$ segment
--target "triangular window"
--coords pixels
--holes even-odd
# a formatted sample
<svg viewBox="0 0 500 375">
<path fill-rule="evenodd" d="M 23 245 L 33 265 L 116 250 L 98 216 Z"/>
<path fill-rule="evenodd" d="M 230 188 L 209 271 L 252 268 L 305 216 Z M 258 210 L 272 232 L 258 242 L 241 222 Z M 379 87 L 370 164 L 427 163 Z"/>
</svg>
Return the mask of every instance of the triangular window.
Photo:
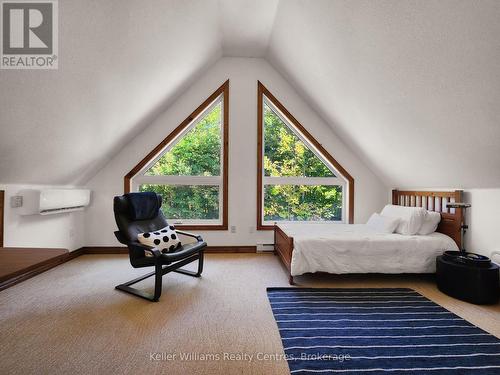
<svg viewBox="0 0 500 375">
<path fill-rule="evenodd" d="M 163 197 L 162 209 L 169 222 L 185 229 L 227 229 L 227 206 L 228 126 L 228 82 L 226 82 L 201 105 L 181 124 L 175 129 L 144 159 L 125 177 L 125 188 L 134 191 L 154 191 Z"/>
<path fill-rule="evenodd" d="M 222 98 L 221 96 L 197 122 L 193 123 L 193 127 L 188 128 L 188 131 L 167 149 L 161 156 L 145 173 L 146 176 L 172 175 L 187 176 L 221 176 L 221 155 L 222 133 L 221 115 L 222 105 Z"/>
<path fill-rule="evenodd" d="M 335 177 L 334 172 L 300 139 L 298 134 L 294 132 L 294 129 L 285 123 L 277 112 L 271 108 L 270 104 L 264 101 L 264 175 L 278 177 Z"/>
<path fill-rule="evenodd" d="M 276 222 L 309 222 L 313 221 L 332 222 L 352 222 L 354 180 L 335 160 L 265 87 L 259 81 L 258 132 L 258 214 L 257 225 L 258 229 L 271 229 Z"/>
</svg>

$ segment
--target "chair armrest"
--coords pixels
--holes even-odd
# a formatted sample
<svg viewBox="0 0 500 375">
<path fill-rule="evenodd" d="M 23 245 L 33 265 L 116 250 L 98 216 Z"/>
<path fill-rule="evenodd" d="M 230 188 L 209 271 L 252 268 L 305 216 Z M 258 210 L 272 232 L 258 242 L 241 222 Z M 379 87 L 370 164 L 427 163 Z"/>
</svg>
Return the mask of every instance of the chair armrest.
<svg viewBox="0 0 500 375">
<path fill-rule="evenodd" d="M 128 243 L 127 239 L 123 235 L 120 231 L 116 231 L 114 232 L 115 236 L 120 243 L 127 245 Z"/>
<path fill-rule="evenodd" d="M 180 234 L 194 238 L 196 238 L 198 242 L 203 242 L 203 238 L 199 235 L 188 232 L 177 230 L 175 231 L 179 234 Z"/>
<path fill-rule="evenodd" d="M 148 246 L 140 243 L 138 242 L 130 242 L 126 245 L 136 250 L 140 250 L 147 251 L 153 254 L 154 257 L 157 258 L 161 257 L 161 251 L 153 247 Z"/>
<path fill-rule="evenodd" d="M 186 258 L 198 253 L 202 252 L 207 245 L 205 242 L 194 242 L 187 244 L 183 245 L 181 250 L 178 250 L 172 253 L 167 253 L 163 254 L 163 258 L 171 262 L 175 262 Z"/>
</svg>

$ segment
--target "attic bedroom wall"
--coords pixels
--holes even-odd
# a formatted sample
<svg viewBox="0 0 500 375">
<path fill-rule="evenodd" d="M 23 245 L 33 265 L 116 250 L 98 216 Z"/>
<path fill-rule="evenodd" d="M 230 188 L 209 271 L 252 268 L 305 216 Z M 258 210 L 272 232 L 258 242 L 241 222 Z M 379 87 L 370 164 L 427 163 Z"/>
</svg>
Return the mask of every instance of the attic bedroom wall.
<svg viewBox="0 0 500 375">
<path fill-rule="evenodd" d="M 467 221 L 469 229 L 466 235 L 466 250 L 491 257 L 494 261 L 500 264 L 500 255 L 492 256 L 492 252 L 500 253 L 500 236 L 499 232 L 500 226 L 500 220 L 498 219 L 497 208 L 500 207 L 500 189 L 469 189 L 464 191 L 464 200 L 473 206 L 468 210 Z"/>
<path fill-rule="evenodd" d="M 349 172 L 355 178 L 355 223 L 364 223 L 372 212 L 380 210 L 387 201 L 387 188 L 336 136 L 331 129 L 302 99 L 282 76 L 265 60 L 254 58 L 222 58 L 213 66 L 175 102 L 149 126 L 126 146 L 98 173 L 86 184 L 93 192 L 92 202 L 85 215 L 85 246 L 119 246 L 113 234 L 115 226 L 112 208 L 112 200 L 114 196 L 123 194 L 123 178 L 126 173 L 181 122 L 228 78 L 230 79 L 229 152 L 229 226 L 236 226 L 236 234 L 225 231 L 211 231 L 201 232 L 208 244 L 213 246 L 250 245 L 273 242 L 272 231 L 255 231 L 256 219 L 256 164 L 257 130 L 256 120 L 257 80 L 261 81 Z"/>
<path fill-rule="evenodd" d="M 70 188 L 75 186 L 60 186 L 13 184 L 0 184 L 0 190 L 5 190 L 4 227 L 4 247 L 22 247 L 45 248 L 63 248 L 72 251 L 81 248 L 84 244 L 84 212 L 75 212 L 44 216 L 38 215 L 20 216 L 15 209 L 10 207 L 10 199 L 24 189 L 63 188 Z"/>
</svg>

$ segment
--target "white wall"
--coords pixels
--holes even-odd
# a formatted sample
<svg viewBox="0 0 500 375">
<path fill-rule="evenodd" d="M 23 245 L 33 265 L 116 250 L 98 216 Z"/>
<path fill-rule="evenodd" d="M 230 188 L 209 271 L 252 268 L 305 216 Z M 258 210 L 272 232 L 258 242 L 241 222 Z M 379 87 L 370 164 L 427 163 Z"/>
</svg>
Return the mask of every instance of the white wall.
<svg viewBox="0 0 500 375">
<path fill-rule="evenodd" d="M 5 190 L 4 234 L 4 247 L 11 247 L 57 248 L 63 248 L 73 251 L 83 246 L 84 242 L 84 213 L 80 212 L 66 213 L 42 216 L 43 215 L 36 215 L 22 216 L 17 213 L 17 208 L 10 208 L 10 198 L 18 194 L 22 189 L 63 188 L 68 188 L 68 186 L 53 186 L 31 185 L 8 184 L 4 185 L 0 184 L 0 190 Z"/>
<path fill-rule="evenodd" d="M 112 207 L 113 196 L 123 194 L 123 178 L 134 166 L 141 159 L 182 121 L 228 78 L 230 79 L 229 214 L 229 225 L 237 226 L 237 232 L 233 234 L 228 231 L 209 231 L 202 233 L 209 244 L 214 246 L 233 245 L 252 245 L 272 242 L 272 233 L 268 231 L 255 232 L 256 220 L 256 159 L 257 137 L 256 113 L 257 107 L 257 80 L 261 81 L 311 133 L 349 172 L 355 178 L 355 222 L 365 222 L 372 212 L 380 210 L 386 202 L 386 186 L 337 138 L 328 125 L 318 116 L 277 72 L 264 59 L 242 58 L 223 58 L 212 67 L 147 128 L 127 145 L 102 169 L 86 185 L 93 190 L 93 201 L 85 216 L 85 246 L 113 246 L 118 244 L 113 234 L 116 227 L 114 221 Z"/>
<path fill-rule="evenodd" d="M 500 219 L 498 215 L 498 209 L 500 206 L 500 189 L 473 189 L 464 191 L 464 200 L 472 205 L 467 216 L 469 229 L 466 235 L 466 250 L 485 255 L 490 257 L 492 252 L 500 252 Z M 500 264 L 500 257 L 494 257 L 493 259 Z"/>
</svg>

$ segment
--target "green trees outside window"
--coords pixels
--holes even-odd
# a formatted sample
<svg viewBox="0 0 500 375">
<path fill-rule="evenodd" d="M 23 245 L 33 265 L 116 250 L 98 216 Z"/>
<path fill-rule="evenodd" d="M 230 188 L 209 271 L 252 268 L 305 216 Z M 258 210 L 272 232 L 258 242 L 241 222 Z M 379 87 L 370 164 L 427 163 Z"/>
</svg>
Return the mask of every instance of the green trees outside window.
<svg viewBox="0 0 500 375">
<path fill-rule="evenodd" d="M 265 177 L 297 177 L 304 178 L 311 177 L 332 178 L 336 177 L 329 167 L 316 155 L 307 146 L 290 128 L 282 119 L 265 101 L 264 103 L 264 179 L 269 182 L 264 184 L 264 221 L 342 221 L 342 186 L 336 185 L 325 185 L 321 184 L 315 185 L 298 184 L 296 179 L 293 184 L 277 183 L 270 184 L 271 179 Z M 286 180 L 276 180 L 282 183 Z"/>
<path fill-rule="evenodd" d="M 329 183 L 329 177 L 336 182 L 336 174 L 308 146 L 277 113 L 274 108 L 264 102 L 264 153 L 263 157 L 264 169 L 263 203 L 264 221 L 342 221 L 343 187 L 335 182 Z M 219 220 L 220 214 L 222 159 L 222 100 L 219 100 L 201 119 L 153 164 L 147 169 L 139 183 L 139 191 L 153 191 L 163 196 L 162 210 L 167 218 L 182 220 Z M 290 177 L 293 181 L 285 180 Z"/>
<path fill-rule="evenodd" d="M 265 185 L 264 198 L 264 221 L 342 221 L 342 186 L 315 185 Z"/>
<path fill-rule="evenodd" d="M 200 120 L 198 124 L 176 143 L 168 152 L 164 153 L 158 161 L 146 172 L 145 176 L 173 175 L 196 176 L 220 176 L 221 170 L 221 104 L 219 103 L 205 116 Z"/>
<path fill-rule="evenodd" d="M 140 186 L 140 191 L 152 191 L 160 194 L 163 198 L 163 203 L 161 208 L 166 218 L 183 220 L 217 220 L 219 217 L 219 186 L 201 185 L 170 185 L 148 184 L 144 184 Z"/>
<path fill-rule="evenodd" d="M 156 163 L 146 171 L 145 176 L 192 176 L 219 177 L 221 173 L 221 146 L 222 142 L 221 131 L 221 103 L 218 103 L 188 132 L 168 151 L 161 156 Z M 220 185 L 196 185 L 154 184 L 140 184 L 139 191 L 152 191 L 162 195 L 163 199 L 162 209 L 165 216 L 170 219 L 199 220 L 219 220 L 219 210 Z"/>
<path fill-rule="evenodd" d="M 264 105 L 264 175 L 278 177 L 336 177 L 333 173 L 299 138 L 265 102 Z"/>
</svg>

